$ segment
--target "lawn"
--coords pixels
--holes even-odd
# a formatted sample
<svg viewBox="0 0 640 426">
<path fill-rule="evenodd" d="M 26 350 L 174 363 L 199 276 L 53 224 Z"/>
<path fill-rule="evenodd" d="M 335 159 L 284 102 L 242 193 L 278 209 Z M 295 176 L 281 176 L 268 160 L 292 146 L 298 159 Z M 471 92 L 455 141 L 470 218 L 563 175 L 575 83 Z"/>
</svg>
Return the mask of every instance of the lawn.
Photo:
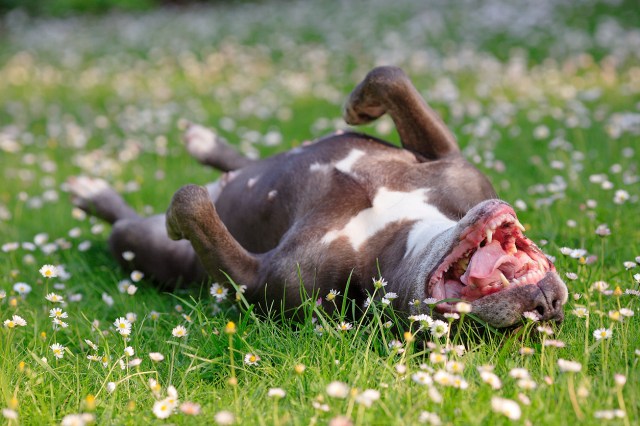
<svg viewBox="0 0 640 426">
<path fill-rule="evenodd" d="M 0 24 L 0 272 L 0 419 L 9 424 L 237 424 L 256 425 L 571 424 L 638 424 L 640 420 L 640 311 L 640 220 L 637 212 L 640 193 L 640 13 L 629 1 L 432 1 L 320 1 L 280 1 L 152 10 L 144 13 L 33 19 L 14 11 Z M 522 326 L 506 332 L 484 329 L 466 318 L 452 320 L 442 336 L 398 317 L 380 301 L 372 304 L 366 316 L 357 322 L 323 313 L 309 300 L 304 321 L 294 323 L 275 312 L 270 318 L 257 316 L 231 291 L 223 302 L 210 294 L 211 282 L 170 293 L 157 290 L 152 281 L 120 269 L 106 247 L 110 227 L 74 209 L 65 190 L 65 179 L 76 174 L 101 177 L 118 189 L 135 209 L 146 214 L 164 212 L 174 192 L 183 184 L 212 182 L 219 174 L 196 163 L 182 146 L 178 122 L 185 119 L 211 126 L 249 155 L 265 157 L 344 127 L 340 106 L 351 89 L 374 65 L 400 65 L 456 135 L 467 158 L 490 177 L 501 198 L 513 204 L 530 237 L 553 259 L 570 292 L 563 324 L 540 324 L 524 318 Z M 385 117 L 362 130 L 398 143 L 391 122 Z M 57 265 L 57 278 L 39 272 L 42 265 Z"/>
</svg>

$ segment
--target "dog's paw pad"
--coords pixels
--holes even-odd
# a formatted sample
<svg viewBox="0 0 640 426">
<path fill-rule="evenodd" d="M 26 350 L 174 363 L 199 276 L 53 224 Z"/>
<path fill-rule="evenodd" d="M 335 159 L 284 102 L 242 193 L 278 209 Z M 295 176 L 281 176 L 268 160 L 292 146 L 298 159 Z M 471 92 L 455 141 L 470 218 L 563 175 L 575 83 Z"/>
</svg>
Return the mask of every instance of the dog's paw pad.
<svg viewBox="0 0 640 426">
<path fill-rule="evenodd" d="M 183 137 L 187 151 L 200 162 L 204 161 L 214 153 L 218 146 L 218 137 L 215 132 L 201 125 L 189 123 L 186 128 Z"/>
<path fill-rule="evenodd" d="M 67 187 L 71 195 L 73 204 L 81 208 L 85 207 L 102 195 L 111 190 L 111 188 L 105 180 L 98 178 L 92 178 L 85 176 L 80 176 L 76 177 L 70 177 L 67 181 Z"/>
</svg>

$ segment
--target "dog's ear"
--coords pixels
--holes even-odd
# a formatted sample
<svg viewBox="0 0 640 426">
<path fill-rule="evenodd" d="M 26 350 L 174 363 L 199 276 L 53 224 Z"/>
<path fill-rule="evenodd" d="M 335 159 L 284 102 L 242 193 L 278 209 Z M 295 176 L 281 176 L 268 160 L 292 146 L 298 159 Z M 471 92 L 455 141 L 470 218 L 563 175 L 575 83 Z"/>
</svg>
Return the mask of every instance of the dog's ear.
<svg viewBox="0 0 640 426">
<path fill-rule="evenodd" d="M 386 113 L 390 115 L 395 125 L 404 148 L 417 153 L 430 160 L 442 158 L 459 152 L 459 148 L 454 136 L 436 113 L 427 104 L 417 91 L 408 77 L 400 68 L 387 66 L 374 68 L 351 93 L 344 107 L 343 116 L 348 124 L 357 125 L 369 123 Z"/>
</svg>

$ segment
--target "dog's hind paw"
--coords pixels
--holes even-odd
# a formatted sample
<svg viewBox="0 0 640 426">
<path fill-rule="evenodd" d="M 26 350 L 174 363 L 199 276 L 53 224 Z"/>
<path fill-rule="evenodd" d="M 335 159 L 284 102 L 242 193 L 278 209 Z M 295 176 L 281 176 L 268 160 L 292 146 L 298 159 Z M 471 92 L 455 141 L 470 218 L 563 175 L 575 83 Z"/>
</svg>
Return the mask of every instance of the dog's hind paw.
<svg viewBox="0 0 640 426">
<path fill-rule="evenodd" d="M 71 196 L 71 200 L 74 205 L 84 210 L 90 210 L 95 208 L 95 203 L 107 193 L 109 192 L 113 192 L 113 190 L 105 180 L 98 178 L 93 178 L 85 176 L 72 176 L 67 179 L 67 187 Z"/>
</svg>

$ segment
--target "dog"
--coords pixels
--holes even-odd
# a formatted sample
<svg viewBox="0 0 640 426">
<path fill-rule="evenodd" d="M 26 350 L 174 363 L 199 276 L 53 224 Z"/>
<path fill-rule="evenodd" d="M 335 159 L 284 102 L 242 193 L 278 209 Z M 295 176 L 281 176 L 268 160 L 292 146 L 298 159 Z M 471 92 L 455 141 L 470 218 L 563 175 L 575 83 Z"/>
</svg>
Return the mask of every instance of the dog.
<svg viewBox="0 0 640 426">
<path fill-rule="evenodd" d="M 109 241 L 111 251 L 124 267 L 135 268 L 163 283 L 194 282 L 210 279 L 245 286 L 244 297 L 262 310 L 281 305 L 288 312 L 299 306 L 307 295 L 325 295 L 333 290 L 362 304 L 374 290 L 374 277 L 384 277 L 387 284 L 383 291 L 398 295 L 392 302 L 395 310 L 410 315 L 431 312 L 423 299 L 437 299 L 436 313 L 455 312 L 457 299 L 471 304 L 471 313 L 493 327 L 508 327 L 521 322 L 524 312 L 534 312 L 540 320 L 562 321 L 568 291 L 551 262 L 526 235 L 512 207 L 498 198 L 489 180 L 462 157 L 457 141 L 436 113 L 426 104 L 404 71 L 395 67 L 375 67 L 349 95 L 342 114 L 349 125 L 366 124 L 387 113 L 394 122 L 403 148 L 357 132 L 340 132 L 263 160 L 248 159 L 209 129 L 189 123 L 184 136 L 187 150 L 202 163 L 225 172 L 219 180 L 207 186 L 187 185 L 175 192 L 165 216 L 140 217 L 104 180 L 79 177 L 68 180 L 74 204 L 114 225 Z M 136 254 L 131 262 L 122 258 L 125 251 Z"/>
</svg>

